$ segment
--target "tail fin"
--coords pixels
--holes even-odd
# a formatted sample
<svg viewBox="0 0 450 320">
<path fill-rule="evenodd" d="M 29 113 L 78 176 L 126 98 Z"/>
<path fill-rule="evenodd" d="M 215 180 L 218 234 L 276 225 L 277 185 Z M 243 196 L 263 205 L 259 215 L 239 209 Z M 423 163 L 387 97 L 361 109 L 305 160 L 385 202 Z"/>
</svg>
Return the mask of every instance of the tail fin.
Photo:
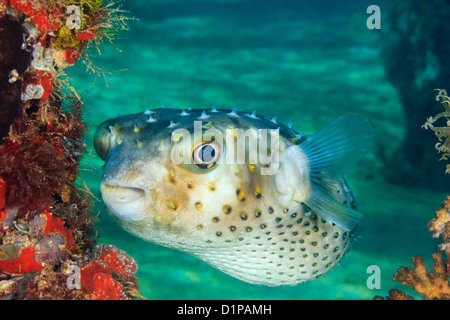
<svg viewBox="0 0 450 320">
<path fill-rule="evenodd" d="M 309 161 L 312 190 L 311 196 L 305 203 L 314 211 L 325 219 L 338 225 L 349 232 L 359 223 L 363 216 L 361 213 L 336 201 L 331 195 L 326 192 L 331 188 L 326 184 L 329 180 L 344 176 L 350 168 L 364 156 L 371 147 L 373 143 L 373 132 L 371 127 L 367 120 L 363 116 L 353 113 L 349 113 L 342 116 L 315 134 L 300 145 L 302 150 L 306 155 Z"/>
</svg>

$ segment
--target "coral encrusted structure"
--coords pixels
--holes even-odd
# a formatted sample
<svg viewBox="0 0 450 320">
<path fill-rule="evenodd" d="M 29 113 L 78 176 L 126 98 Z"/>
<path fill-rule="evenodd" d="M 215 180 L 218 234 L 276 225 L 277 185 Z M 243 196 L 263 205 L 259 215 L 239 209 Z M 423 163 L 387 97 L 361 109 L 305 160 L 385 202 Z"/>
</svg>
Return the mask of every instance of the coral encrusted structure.
<svg viewBox="0 0 450 320">
<path fill-rule="evenodd" d="M 137 268 L 136 262 L 123 251 L 112 246 L 97 244 L 93 217 L 90 212 L 92 204 L 90 194 L 75 185 L 79 169 L 79 162 L 85 149 L 83 138 L 86 128 L 82 118 L 82 102 L 80 96 L 64 87 L 64 82 L 61 78 L 64 68 L 73 65 L 85 52 L 86 47 L 97 44 L 105 37 L 110 38 L 108 28 L 114 25 L 111 12 L 118 12 L 102 0 L 0 0 L 0 222 L 0 299 L 131 299 L 141 297 L 135 275 Z"/>
</svg>

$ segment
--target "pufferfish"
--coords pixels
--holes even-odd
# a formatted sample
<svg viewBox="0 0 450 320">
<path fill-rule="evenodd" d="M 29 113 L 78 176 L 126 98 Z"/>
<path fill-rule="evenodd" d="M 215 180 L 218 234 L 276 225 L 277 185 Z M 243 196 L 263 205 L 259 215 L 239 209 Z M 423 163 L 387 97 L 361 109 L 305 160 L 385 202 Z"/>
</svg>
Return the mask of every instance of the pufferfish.
<svg viewBox="0 0 450 320">
<path fill-rule="evenodd" d="M 272 119 L 253 113 L 219 109 L 205 110 L 187 110 L 160 108 L 123 116 L 103 122 L 96 131 L 94 144 L 97 153 L 106 162 L 100 188 L 103 200 L 111 214 L 125 230 L 142 239 L 191 254 L 225 273 L 248 283 L 271 286 L 294 285 L 319 278 L 333 268 L 347 251 L 356 227 L 362 218 L 362 214 L 356 210 L 354 197 L 344 177 L 348 170 L 363 157 L 371 146 L 373 137 L 371 126 L 363 116 L 352 113 L 345 114 L 312 136 L 303 135 Z"/>
</svg>

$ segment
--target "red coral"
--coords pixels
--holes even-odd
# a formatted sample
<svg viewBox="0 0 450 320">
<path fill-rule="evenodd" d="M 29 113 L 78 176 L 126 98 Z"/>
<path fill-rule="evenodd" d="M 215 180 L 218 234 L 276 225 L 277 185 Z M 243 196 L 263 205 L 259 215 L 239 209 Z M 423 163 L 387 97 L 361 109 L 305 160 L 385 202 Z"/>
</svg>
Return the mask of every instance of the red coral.
<svg viewBox="0 0 450 320">
<path fill-rule="evenodd" d="M 41 100 L 43 101 L 48 99 L 51 94 L 53 90 L 53 75 L 49 72 L 48 71 L 36 70 L 35 73 L 35 77 L 33 83 L 41 85 L 44 90 L 42 95 L 40 99 Z"/>
<path fill-rule="evenodd" d="M 60 26 L 60 22 L 55 19 L 56 14 L 48 14 L 43 11 L 41 11 L 35 15 L 32 19 L 35 23 L 37 27 L 41 32 L 46 33 L 47 33 L 58 30 Z"/>
<path fill-rule="evenodd" d="M 122 294 L 122 287 L 120 283 L 115 281 L 112 276 L 104 273 L 98 273 L 94 278 L 94 285 L 95 291 L 91 295 L 92 300 L 119 300 L 123 297 Z"/>
<path fill-rule="evenodd" d="M 130 257 L 123 251 L 114 247 L 115 246 L 107 245 L 104 249 L 100 255 L 100 259 L 108 264 L 111 269 L 119 274 L 123 278 L 128 278 L 134 275 L 137 269 L 137 266 L 134 260 Z"/>
<path fill-rule="evenodd" d="M 9 2 L 12 8 L 16 9 L 16 10 L 21 12 L 29 16 L 33 16 L 37 14 L 39 11 L 34 8 L 33 7 L 31 1 L 17 0 L 10 0 Z"/>
<path fill-rule="evenodd" d="M 113 279 L 112 274 L 112 270 L 106 265 L 102 264 L 97 261 L 93 261 L 86 267 L 82 269 L 80 277 L 81 283 L 82 288 L 86 289 L 90 294 L 92 299 L 97 300 L 113 300 L 126 299 L 122 293 L 122 288 L 121 284 Z"/>
<path fill-rule="evenodd" d="M 58 233 L 64 236 L 67 249 L 74 253 L 76 252 L 76 246 L 73 240 L 72 235 L 72 231 L 64 228 L 64 226 L 65 222 L 59 218 L 55 217 L 49 212 L 46 210 L 42 213 L 45 214 L 47 218 L 47 221 L 44 229 L 44 233 Z"/>
<path fill-rule="evenodd" d="M 1 209 L 0 212 L 0 223 L 3 223 L 6 213 L 4 209 Z"/>
<path fill-rule="evenodd" d="M 91 262 L 81 270 L 81 285 L 89 294 L 91 299 L 98 300 L 123 300 L 136 297 L 142 297 L 139 292 L 136 286 L 136 279 L 134 276 L 137 266 L 133 259 L 128 256 L 125 252 L 110 245 L 106 246 L 102 246 L 101 252 L 98 260 Z"/>
<path fill-rule="evenodd" d="M 66 62 L 69 64 L 73 64 L 80 58 L 82 54 L 82 50 L 78 49 L 68 49 L 64 51 L 65 58 L 65 62 Z"/>
<path fill-rule="evenodd" d="M 88 31 L 79 31 L 77 34 L 77 36 L 78 40 L 82 41 L 89 40 L 95 37 L 96 35 L 96 34 L 95 30 L 90 30 Z"/>
<path fill-rule="evenodd" d="M 44 10 L 38 10 L 36 7 L 36 2 L 29 0 L 10 0 L 10 5 L 16 10 L 25 14 L 31 18 L 41 32 L 46 33 L 58 30 L 60 26 L 60 22 L 56 18 L 61 14 L 58 8 L 49 13 Z"/>
<path fill-rule="evenodd" d="M 10 261 L 6 260 L 0 260 L 0 271 L 13 274 L 18 274 L 25 273 L 33 271 L 41 271 L 43 267 L 41 264 L 36 261 L 34 257 L 35 248 L 31 246 L 22 249 L 18 258 Z"/>
</svg>

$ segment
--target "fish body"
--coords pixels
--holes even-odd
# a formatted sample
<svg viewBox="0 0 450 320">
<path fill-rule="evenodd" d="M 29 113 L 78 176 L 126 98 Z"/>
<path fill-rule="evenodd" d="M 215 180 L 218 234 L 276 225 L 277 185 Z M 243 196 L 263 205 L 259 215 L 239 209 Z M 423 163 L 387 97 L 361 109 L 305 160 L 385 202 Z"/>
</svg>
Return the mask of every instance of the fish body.
<svg viewBox="0 0 450 320">
<path fill-rule="evenodd" d="M 334 267 L 346 252 L 351 241 L 351 234 L 363 216 L 355 208 L 354 198 L 343 176 L 366 152 L 372 142 L 372 131 L 367 121 L 357 114 L 346 114 L 313 136 L 307 137 L 272 119 L 236 110 L 185 110 L 161 108 L 123 116 L 103 122 L 97 130 L 94 143 L 97 153 L 106 161 L 101 187 L 102 197 L 110 213 L 124 229 L 145 240 L 189 253 L 231 276 L 250 283 L 272 286 L 293 285 L 318 278 Z"/>
</svg>

